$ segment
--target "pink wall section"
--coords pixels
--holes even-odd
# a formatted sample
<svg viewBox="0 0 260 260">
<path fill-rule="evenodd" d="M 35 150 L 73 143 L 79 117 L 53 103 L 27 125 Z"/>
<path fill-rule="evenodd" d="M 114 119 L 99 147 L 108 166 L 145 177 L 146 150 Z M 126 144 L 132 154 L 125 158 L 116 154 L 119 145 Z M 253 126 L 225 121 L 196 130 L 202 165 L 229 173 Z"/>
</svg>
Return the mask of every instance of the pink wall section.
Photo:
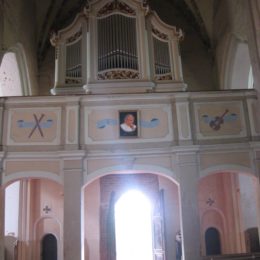
<svg viewBox="0 0 260 260">
<path fill-rule="evenodd" d="M 239 177 L 239 173 L 230 173 L 226 172 L 224 173 L 220 173 L 208 176 L 200 180 L 199 185 L 199 204 L 201 224 L 201 231 L 202 251 L 205 255 L 205 231 L 210 227 L 216 228 L 220 234 L 222 254 L 241 253 L 246 253 L 244 229 L 245 218 L 251 217 L 242 214 L 242 207 L 240 190 Z M 253 185 L 248 189 L 255 189 L 254 185 Z M 249 178 L 255 178 L 249 176 Z"/>
</svg>

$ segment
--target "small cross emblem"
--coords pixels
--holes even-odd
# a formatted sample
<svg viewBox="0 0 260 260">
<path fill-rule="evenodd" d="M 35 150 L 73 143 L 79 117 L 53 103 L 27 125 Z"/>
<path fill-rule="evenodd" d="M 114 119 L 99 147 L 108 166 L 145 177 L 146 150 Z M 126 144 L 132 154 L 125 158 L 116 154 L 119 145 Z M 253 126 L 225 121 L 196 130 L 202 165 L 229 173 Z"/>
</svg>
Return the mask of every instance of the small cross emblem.
<svg viewBox="0 0 260 260">
<path fill-rule="evenodd" d="M 207 205 L 212 206 L 215 202 L 215 200 L 209 197 L 207 201 L 206 202 Z"/>
<path fill-rule="evenodd" d="M 51 207 L 50 209 L 47 205 L 43 208 L 43 211 L 46 213 L 44 214 L 48 214 L 51 210 Z"/>
</svg>

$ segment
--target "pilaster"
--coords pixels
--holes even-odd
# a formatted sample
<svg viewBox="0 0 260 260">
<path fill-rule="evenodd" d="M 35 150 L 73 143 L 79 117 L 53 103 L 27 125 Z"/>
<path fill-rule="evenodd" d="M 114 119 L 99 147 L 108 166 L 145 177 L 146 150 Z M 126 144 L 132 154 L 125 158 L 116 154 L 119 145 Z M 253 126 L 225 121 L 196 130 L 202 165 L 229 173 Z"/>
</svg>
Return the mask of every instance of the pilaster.
<svg viewBox="0 0 260 260">
<path fill-rule="evenodd" d="M 64 242 L 63 246 L 64 254 L 64 260 L 81 260 L 82 249 L 81 244 L 81 232 L 83 231 L 81 217 L 81 212 L 82 202 L 81 204 L 82 196 L 82 175 L 81 160 L 65 160 L 64 163 Z"/>
<path fill-rule="evenodd" d="M 200 224 L 199 220 L 198 197 L 198 186 L 199 176 L 198 171 L 197 156 L 196 152 L 189 152 L 185 153 L 179 153 L 177 156 L 178 171 L 180 180 L 180 194 L 181 216 L 182 221 L 181 224 L 183 259 L 186 260 L 197 260 L 201 259 L 200 250 Z"/>
</svg>

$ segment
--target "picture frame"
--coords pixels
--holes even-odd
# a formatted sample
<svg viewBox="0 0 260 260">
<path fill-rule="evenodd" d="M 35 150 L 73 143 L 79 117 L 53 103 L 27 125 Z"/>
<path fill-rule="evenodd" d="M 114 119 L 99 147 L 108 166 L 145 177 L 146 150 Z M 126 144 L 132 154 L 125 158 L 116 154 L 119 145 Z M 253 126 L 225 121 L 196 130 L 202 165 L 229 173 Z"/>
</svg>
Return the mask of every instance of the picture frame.
<svg viewBox="0 0 260 260">
<path fill-rule="evenodd" d="M 139 120 L 138 116 L 138 111 L 136 110 L 126 110 L 122 111 L 119 111 L 119 133 L 120 137 L 138 137 L 139 131 L 139 126 L 138 124 Z"/>
</svg>

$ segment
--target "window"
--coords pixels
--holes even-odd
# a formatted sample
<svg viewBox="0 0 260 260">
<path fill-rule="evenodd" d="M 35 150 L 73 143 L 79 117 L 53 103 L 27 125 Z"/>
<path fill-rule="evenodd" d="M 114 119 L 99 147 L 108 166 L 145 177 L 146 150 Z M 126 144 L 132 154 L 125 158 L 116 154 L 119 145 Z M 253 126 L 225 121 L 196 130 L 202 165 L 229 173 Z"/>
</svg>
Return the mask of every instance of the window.
<svg viewBox="0 0 260 260">
<path fill-rule="evenodd" d="M 0 96 L 21 96 L 22 94 L 22 88 L 20 74 L 16 57 L 15 53 L 11 52 L 9 52 L 4 55 L 0 68 Z"/>
</svg>

